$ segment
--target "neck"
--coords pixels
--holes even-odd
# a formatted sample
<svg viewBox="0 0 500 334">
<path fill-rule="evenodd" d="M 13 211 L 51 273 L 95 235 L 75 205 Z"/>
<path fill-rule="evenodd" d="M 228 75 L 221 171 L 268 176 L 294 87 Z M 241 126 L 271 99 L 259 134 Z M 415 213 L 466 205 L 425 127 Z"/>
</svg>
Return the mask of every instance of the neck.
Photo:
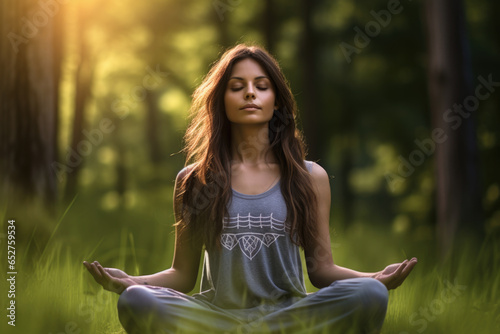
<svg viewBox="0 0 500 334">
<path fill-rule="evenodd" d="M 233 162 L 249 164 L 271 163 L 276 161 L 274 155 L 270 149 L 268 126 L 266 122 L 265 124 L 245 125 L 232 124 L 231 129 L 231 149 Z"/>
</svg>

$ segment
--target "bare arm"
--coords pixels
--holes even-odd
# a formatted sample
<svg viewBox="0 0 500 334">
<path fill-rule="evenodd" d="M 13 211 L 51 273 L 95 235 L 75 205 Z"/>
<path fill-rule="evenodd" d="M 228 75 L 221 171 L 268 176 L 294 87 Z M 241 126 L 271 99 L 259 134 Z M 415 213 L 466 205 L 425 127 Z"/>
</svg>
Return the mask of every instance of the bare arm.
<svg viewBox="0 0 500 334">
<path fill-rule="evenodd" d="M 84 262 L 84 264 L 96 281 L 108 290 L 119 294 L 129 286 L 134 285 L 151 285 L 170 288 L 186 293 L 192 290 L 196 282 L 200 260 L 202 244 L 190 237 L 188 232 L 180 234 L 176 226 L 175 247 L 172 265 L 169 269 L 151 275 L 135 276 L 130 276 L 118 269 L 112 268 L 104 268 L 96 261 L 92 263 Z M 186 169 L 184 169 L 177 175 L 174 193 L 174 211 L 177 222 L 180 216 L 180 205 L 176 204 L 175 200 L 178 189 L 178 185 L 186 174 Z"/>
<path fill-rule="evenodd" d="M 194 287 L 197 278 L 201 252 L 201 244 L 188 239 L 186 235 L 179 236 L 178 229 L 176 227 L 176 237 L 175 248 L 172 266 L 168 269 L 151 275 L 135 276 L 130 277 L 138 284 L 142 284 L 158 286 L 171 288 L 178 291 L 186 293 L 191 291 Z"/>
<path fill-rule="evenodd" d="M 387 289 L 393 289 L 400 285 L 412 270 L 417 261 L 416 258 L 397 264 L 388 265 L 384 270 L 373 273 L 360 272 L 336 265 L 333 260 L 331 249 L 329 230 L 329 223 L 331 199 L 329 179 L 327 174 L 323 168 L 314 162 L 311 173 L 313 185 L 318 201 L 318 221 L 316 222 L 318 233 L 315 244 L 310 246 L 304 250 L 306 259 L 308 273 L 310 281 L 315 287 L 319 288 L 327 286 L 335 281 L 349 278 L 366 277 L 371 277 L 379 280 L 386 285 Z"/>
</svg>

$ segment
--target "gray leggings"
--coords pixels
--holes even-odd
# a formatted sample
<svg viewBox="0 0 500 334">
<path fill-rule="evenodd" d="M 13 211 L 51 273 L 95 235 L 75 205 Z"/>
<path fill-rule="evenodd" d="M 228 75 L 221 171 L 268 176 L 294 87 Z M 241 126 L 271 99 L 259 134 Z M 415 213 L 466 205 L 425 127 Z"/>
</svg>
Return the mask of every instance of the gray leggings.
<svg viewBox="0 0 500 334">
<path fill-rule="evenodd" d="M 228 333 L 372 333 L 378 333 L 384 321 L 388 300 L 387 288 L 377 280 L 369 278 L 355 278 L 336 281 L 329 286 L 319 290 L 286 307 L 267 313 L 255 310 L 225 310 L 195 298 L 168 288 L 138 285 L 127 288 L 121 295 L 118 302 L 119 318 L 127 333 L 215 333 L 219 334 Z"/>
</svg>

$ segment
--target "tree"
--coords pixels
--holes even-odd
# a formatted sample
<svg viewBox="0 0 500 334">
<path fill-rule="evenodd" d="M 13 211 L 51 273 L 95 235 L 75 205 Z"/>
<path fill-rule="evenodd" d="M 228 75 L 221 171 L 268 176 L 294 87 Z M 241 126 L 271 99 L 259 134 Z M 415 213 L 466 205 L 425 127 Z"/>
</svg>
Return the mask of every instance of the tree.
<svg viewBox="0 0 500 334">
<path fill-rule="evenodd" d="M 34 0 L 22 0 L 13 2 L 4 1 L 0 4 L 1 40 L 0 53 L 1 73 L 0 99 L 2 103 L 0 126 L 0 161 L 1 197 L 15 202 L 29 200 L 41 201 L 48 208 L 53 208 L 57 197 L 57 178 L 50 165 L 57 159 L 58 90 L 60 58 L 60 35 L 56 35 L 57 18 L 59 7 L 43 5 Z"/>
<path fill-rule="evenodd" d="M 66 186 L 64 196 L 66 201 L 71 201 L 77 192 L 78 176 L 82 166 L 84 157 L 96 148 L 82 144 L 90 142 L 84 140 L 83 130 L 85 123 L 85 115 L 86 105 L 91 93 L 91 86 L 92 82 L 93 68 L 89 53 L 90 53 L 85 33 L 85 24 L 83 19 L 85 15 L 82 7 L 77 15 L 77 23 L 79 26 L 76 33 L 76 41 L 78 45 L 78 62 L 76 66 L 75 81 L 75 91 L 74 114 L 71 138 L 70 151 L 74 154 L 68 154 L 66 163 L 73 167 L 67 174 Z"/>
<path fill-rule="evenodd" d="M 265 6 L 263 7 L 262 20 L 263 34 L 266 48 L 272 55 L 275 51 L 276 45 L 276 31 L 277 27 L 276 20 L 279 18 L 276 16 L 275 5 L 274 0 L 265 0 Z"/>
<path fill-rule="evenodd" d="M 467 96 L 472 95 L 471 72 L 468 56 L 469 52 L 467 40 L 465 35 L 464 12 L 462 1 L 447 0 L 427 0 L 425 5 L 427 24 L 429 66 L 428 71 L 428 80 L 432 129 L 443 129 L 445 141 L 436 147 L 435 171 L 436 175 L 437 225 L 438 245 L 441 257 L 445 258 L 452 247 L 454 239 L 460 224 L 467 220 L 475 222 L 479 210 L 478 205 L 469 205 L 477 202 L 478 196 L 477 164 L 475 162 L 476 150 L 473 117 L 466 117 L 455 108 L 463 103 Z M 450 115 L 454 115 L 456 122 L 450 122 Z M 453 113 L 449 112 L 454 109 Z"/>
<path fill-rule="evenodd" d="M 301 57 L 302 63 L 300 64 L 302 77 L 301 88 L 303 95 L 302 99 L 301 114 L 303 122 L 303 127 L 308 146 L 309 152 L 308 157 L 313 160 L 318 159 L 323 149 L 323 145 L 317 130 L 320 124 L 317 88 L 315 86 L 317 71 L 317 45 L 315 33 L 312 22 L 312 17 L 318 1 L 302 0 L 300 8 L 302 12 L 301 16 L 303 27 L 303 32 L 301 38 Z"/>
</svg>

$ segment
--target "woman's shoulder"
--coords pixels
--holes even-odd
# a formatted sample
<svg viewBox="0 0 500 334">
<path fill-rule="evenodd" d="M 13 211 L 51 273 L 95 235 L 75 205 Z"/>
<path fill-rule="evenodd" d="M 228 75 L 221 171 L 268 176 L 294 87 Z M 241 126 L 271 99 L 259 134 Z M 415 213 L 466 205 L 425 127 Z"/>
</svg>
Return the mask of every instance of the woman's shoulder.
<svg viewBox="0 0 500 334">
<path fill-rule="evenodd" d="M 305 164 L 308 170 L 312 177 L 315 181 L 323 182 L 329 179 L 328 175 L 324 168 L 318 164 L 319 163 L 313 161 L 305 160 Z"/>
</svg>

